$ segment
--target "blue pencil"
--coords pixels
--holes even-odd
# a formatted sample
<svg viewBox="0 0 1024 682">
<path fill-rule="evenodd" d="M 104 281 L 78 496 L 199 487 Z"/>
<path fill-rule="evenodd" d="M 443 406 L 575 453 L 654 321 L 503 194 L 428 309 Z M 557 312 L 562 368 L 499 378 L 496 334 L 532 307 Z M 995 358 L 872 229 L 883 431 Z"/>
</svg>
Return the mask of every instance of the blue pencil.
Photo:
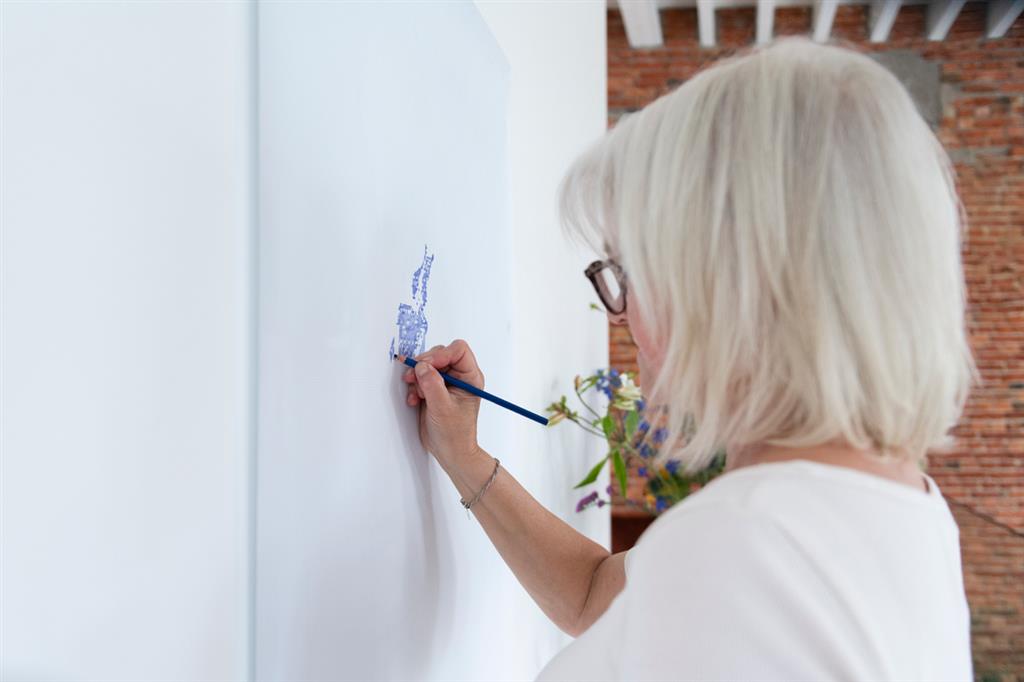
<svg viewBox="0 0 1024 682">
<path fill-rule="evenodd" d="M 548 425 L 548 419 L 542 416 L 525 409 L 503 399 L 451 376 L 443 372 L 440 372 L 441 377 L 449 384 L 492 402 L 546 426 Z M 406 365 L 413 368 L 418 364 L 416 360 L 406 356 L 403 362 Z M 397 359 L 399 355 L 393 356 Z"/>
</svg>

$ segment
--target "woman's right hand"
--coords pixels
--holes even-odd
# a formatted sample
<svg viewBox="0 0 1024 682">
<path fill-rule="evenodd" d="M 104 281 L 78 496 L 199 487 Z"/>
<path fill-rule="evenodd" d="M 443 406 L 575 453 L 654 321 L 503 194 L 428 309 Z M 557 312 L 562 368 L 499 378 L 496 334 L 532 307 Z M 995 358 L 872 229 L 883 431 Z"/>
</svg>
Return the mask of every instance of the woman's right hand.
<svg viewBox="0 0 1024 682">
<path fill-rule="evenodd" d="M 419 409 L 419 435 L 424 448 L 435 456 L 442 466 L 446 467 L 477 451 L 477 421 L 481 398 L 460 389 L 447 387 L 439 372 L 445 372 L 478 388 L 484 388 L 484 377 L 468 344 L 459 338 L 446 346 L 436 346 L 414 358 L 418 363 L 415 369 L 410 368 L 405 371 L 402 378 L 408 384 L 407 405 Z"/>
</svg>

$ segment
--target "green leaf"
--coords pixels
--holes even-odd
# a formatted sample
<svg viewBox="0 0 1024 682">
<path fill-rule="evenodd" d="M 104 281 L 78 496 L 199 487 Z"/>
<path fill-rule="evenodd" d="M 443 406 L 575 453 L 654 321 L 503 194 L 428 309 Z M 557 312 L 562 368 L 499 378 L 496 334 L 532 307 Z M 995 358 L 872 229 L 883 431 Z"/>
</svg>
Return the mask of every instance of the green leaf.
<svg viewBox="0 0 1024 682">
<path fill-rule="evenodd" d="M 631 411 L 626 414 L 625 422 L 626 440 L 631 440 L 636 432 L 639 422 L 639 414 L 635 411 Z"/>
<path fill-rule="evenodd" d="M 574 490 L 593 483 L 597 478 L 608 459 L 607 457 L 606 457 L 593 467 L 587 475 L 581 482 L 574 486 Z"/>
<path fill-rule="evenodd" d="M 611 439 L 615 429 L 615 424 L 613 419 L 611 415 L 607 415 L 602 419 L 600 421 L 601 427 L 607 439 Z"/>
<path fill-rule="evenodd" d="M 618 450 L 614 450 L 612 453 L 613 466 L 620 486 L 620 490 L 623 497 L 627 497 L 627 473 L 625 464 Z"/>
</svg>

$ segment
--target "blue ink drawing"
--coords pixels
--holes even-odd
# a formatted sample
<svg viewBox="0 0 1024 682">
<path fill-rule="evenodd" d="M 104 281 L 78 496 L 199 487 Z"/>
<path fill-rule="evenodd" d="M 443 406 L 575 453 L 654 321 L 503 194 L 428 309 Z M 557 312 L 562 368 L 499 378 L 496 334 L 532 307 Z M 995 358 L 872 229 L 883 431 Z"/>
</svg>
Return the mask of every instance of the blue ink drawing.
<svg viewBox="0 0 1024 682">
<path fill-rule="evenodd" d="M 396 323 L 399 329 L 397 354 L 411 357 L 424 352 L 428 325 L 425 315 L 425 308 L 427 301 L 427 287 L 434 255 L 429 255 L 425 244 L 423 260 L 419 268 L 413 273 L 411 287 L 413 305 L 403 303 L 398 306 L 398 315 Z M 390 362 L 396 353 L 395 344 L 395 338 L 392 338 L 388 358 Z"/>
</svg>

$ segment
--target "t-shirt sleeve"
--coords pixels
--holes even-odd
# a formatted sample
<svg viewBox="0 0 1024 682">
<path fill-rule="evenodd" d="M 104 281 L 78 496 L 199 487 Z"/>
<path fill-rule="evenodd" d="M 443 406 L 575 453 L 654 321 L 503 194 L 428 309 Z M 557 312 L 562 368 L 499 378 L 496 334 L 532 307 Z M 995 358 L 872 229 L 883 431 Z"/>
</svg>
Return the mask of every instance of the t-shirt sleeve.
<svg viewBox="0 0 1024 682">
<path fill-rule="evenodd" d="M 634 555 L 635 546 L 627 550 L 624 557 L 624 572 L 627 583 L 628 583 L 630 574 L 632 569 L 632 562 Z"/>
<path fill-rule="evenodd" d="M 836 679 L 843 668 L 828 660 L 828 655 L 807 654 L 819 643 L 828 648 L 817 628 L 823 623 L 822 612 L 836 608 L 809 564 L 778 527 L 747 510 L 727 505 L 705 505 L 674 514 L 653 525 L 626 557 L 627 589 L 624 593 L 622 639 L 616 660 L 616 678 L 634 680 L 674 679 L 679 680 L 805 680 Z"/>
</svg>

